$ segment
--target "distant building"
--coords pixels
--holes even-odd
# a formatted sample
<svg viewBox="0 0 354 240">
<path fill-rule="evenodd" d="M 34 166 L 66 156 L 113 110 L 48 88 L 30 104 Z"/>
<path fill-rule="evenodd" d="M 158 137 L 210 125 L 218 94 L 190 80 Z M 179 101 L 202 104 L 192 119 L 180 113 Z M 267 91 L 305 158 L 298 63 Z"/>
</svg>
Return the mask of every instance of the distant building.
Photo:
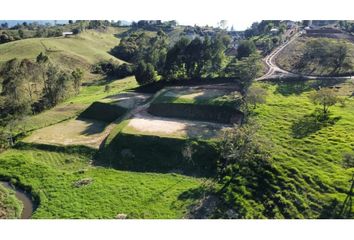
<svg viewBox="0 0 354 240">
<path fill-rule="evenodd" d="M 275 35 L 276 34 L 278 34 L 279 30 L 278 28 L 272 28 L 270 31 L 271 33 Z"/>
<path fill-rule="evenodd" d="M 62 35 L 63 37 L 67 37 L 73 35 L 73 32 L 63 32 Z"/>
</svg>

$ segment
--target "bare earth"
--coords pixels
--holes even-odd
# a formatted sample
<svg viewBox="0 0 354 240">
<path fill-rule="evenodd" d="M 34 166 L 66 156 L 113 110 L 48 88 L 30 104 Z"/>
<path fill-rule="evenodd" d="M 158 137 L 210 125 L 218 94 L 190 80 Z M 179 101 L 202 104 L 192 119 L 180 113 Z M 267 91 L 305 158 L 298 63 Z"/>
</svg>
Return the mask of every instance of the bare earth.
<svg viewBox="0 0 354 240">
<path fill-rule="evenodd" d="M 65 145 L 83 145 L 95 148 L 99 148 L 100 145 L 105 138 L 109 133 L 111 129 L 111 125 L 107 127 L 107 124 L 103 122 L 89 119 L 74 119 L 67 121 L 47 127 L 34 131 L 30 136 L 24 139 L 25 142 L 31 142 L 44 144 Z"/>
<path fill-rule="evenodd" d="M 165 118 L 153 116 L 143 111 L 144 112 L 137 113 L 129 122 L 127 126 L 124 130 L 124 132 L 138 133 L 139 134 L 155 135 L 167 137 L 179 137 L 204 138 L 208 139 L 217 137 L 221 134 L 223 129 L 230 127 L 230 125 L 219 124 L 215 123 L 196 121 L 192 121 L 170 118 Z"/>
<path fill-rule="evenodd" d="M 151 94 L 143 94 L 139 93 L 127 92 L 128 93 L 123 93 L 111 96 L 108 97 L 101 101 L 104 102 L 109 102 L 114 103 L 119 106 L 129 109 L 130 109 L 134 108 L 143 103 L 150 97 L 151 97 Z"/>
</svg>

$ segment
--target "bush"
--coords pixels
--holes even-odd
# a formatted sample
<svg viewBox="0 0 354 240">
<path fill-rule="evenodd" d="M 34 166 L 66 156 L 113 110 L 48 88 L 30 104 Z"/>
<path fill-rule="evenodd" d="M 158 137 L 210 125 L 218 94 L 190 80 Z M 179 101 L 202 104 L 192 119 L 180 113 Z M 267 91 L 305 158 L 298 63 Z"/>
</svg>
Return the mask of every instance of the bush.
<svg viewBox="0 0 354 240">
<path fill-rule="evenodd" d="M 245 41 L 241 41 L 237 49 L 237 58 L 240 59 L 244 57 L 248 57 L 256 51 L 256 47 L 252 40 L 246 40 Z"/>
<path fill-rule="evenodd" d="M 135 72 L 135 77 L 139 85 L 143 85 L 157 81 L 156 80 L 156 73 L 153 65 L 149 63 L 141 62 L 140 62 L 137 67 L 137 68 Z"/>
<path fill-rule="evenodd" d="M 96 64 L 92 65 L 91 71 L 92 73 L 101 74 L 105 74 L 110 77 L 119 78 L 123 78 L 132 75 L 134 71 L 132 66 L 128 64 L 124 63 L 120 65 L 111 61 L 108 61 L 104 60 L 106 61 L 101 61 Z"/>
</svg>

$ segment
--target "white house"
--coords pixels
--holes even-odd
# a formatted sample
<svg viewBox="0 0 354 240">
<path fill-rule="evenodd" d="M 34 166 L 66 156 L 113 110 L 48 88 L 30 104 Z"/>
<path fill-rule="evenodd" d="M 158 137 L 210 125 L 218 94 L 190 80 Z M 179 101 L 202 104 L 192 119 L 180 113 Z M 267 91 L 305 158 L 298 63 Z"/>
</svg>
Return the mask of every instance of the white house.
<svg viewBox="0 0 354 240">
<path fill-rule="evenodd" d="M 68 36 L 73 35 L 73 32 L 64 32 L 62 33 L 63 37 L 67 37 Z"/>
</svg>

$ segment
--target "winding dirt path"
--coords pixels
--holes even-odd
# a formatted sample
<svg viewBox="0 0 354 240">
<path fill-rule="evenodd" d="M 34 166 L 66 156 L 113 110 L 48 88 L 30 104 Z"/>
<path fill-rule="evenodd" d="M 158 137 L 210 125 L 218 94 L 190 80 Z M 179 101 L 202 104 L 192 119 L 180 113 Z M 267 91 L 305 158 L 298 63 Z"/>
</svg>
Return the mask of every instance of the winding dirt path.
<svg viewBox="0 0 354 240">
<path fill-rule="evenodd" d="M 288 41 L 279 46 L 263 59 L 263 60 L 266 64 L 268 67 L 268 72 L 262 76 L 256 79 L 256 81 L 284 78 L 304 78 L 312 80 L 321 79 L 336 79 L 341 80 L 350 79 L 353 77 L 351 76 L 322 76 L 304 75 L 293 73 L 283 69 L 278 66 L 274 60 L 279 53 L 291 43 L 304 34 L 304 33 L 305 32 L 301 31 L 295 34 L 294 34 L 292 38 Z"/>
</svg>

